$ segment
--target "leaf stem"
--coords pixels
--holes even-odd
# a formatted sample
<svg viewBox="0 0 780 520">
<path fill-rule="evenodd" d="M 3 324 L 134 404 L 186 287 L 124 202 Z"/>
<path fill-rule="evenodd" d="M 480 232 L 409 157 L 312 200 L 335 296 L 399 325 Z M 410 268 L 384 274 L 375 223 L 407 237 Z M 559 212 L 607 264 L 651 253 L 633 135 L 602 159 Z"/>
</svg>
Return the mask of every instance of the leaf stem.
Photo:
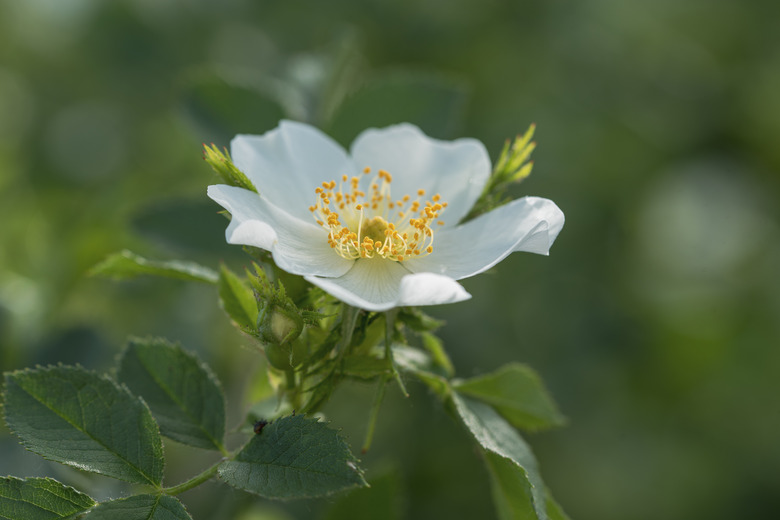
<svg viewBox="0 0 780 520">
<path fill-rule="evenodd" d="M 219 466 L 225 459 L 222 459 L 199 474 L 181 484 L 163 489 L 163 492 L 169 495 L 176 495 L 193 488 L 196 487 L 209 480 L 216 474 Z"/>
<path fill-rule="evenodd" d="M 385 312 L 385 320 L 386 324 L 385 335 L 385 358 L 389 364 L 389 368 L 399 387 L 404 397 L 409 397 L 409 395 L 394 362 L 392 351 L 392 339 L 395 323 L 395 319 L 399 310 L 395 308 Z"/>
</svg>

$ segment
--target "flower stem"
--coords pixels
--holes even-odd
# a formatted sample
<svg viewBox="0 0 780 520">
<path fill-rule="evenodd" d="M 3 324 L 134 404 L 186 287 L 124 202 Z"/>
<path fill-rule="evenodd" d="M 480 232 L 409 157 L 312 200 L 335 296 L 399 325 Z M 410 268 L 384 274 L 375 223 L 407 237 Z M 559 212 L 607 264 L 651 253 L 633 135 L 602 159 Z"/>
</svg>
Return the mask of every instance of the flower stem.
<svg viewBox="0 0 780 520">
<path fill-rule="evenodd" d="M 376 425 L 381 404 L 384 398 L 386 378 L 383 376 L 380 377 L 371 411 L 365 440 L 361 451 L 364 455 L 368 451 L 371 445 Z"/>
<path fill-rule="evenodd" d="M 398 310 L 395 308 L 385 312 L 385 320 L 386 324 L 385 335 L 385 358 L 387 361 L 392 374 L 396 381 L 404 397 L 409 397 L 408 393 L 393 360 L 392 347 L 392 338 L 394 330 L 395 320 Z"/>
<path fill-rule="evenodd" d="M 199 474 L 181 484 L 163 489 L 163 492 L 169 495 L 176 495 L 193 488 L 196 487 L 212 478 L 217 472 L 219 466 L 223 461 L 224 459 L 219 461 Z"/>
</svg>

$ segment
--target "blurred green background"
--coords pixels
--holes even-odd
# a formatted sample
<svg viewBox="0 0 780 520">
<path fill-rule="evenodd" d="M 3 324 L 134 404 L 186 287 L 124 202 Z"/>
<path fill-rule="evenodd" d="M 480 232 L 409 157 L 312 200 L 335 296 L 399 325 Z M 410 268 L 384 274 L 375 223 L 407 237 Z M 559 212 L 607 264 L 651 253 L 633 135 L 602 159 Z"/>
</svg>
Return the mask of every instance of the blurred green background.
<svg viewBox="0 0 780 520">
<path fill-rule="evenodd" d="M 313 122 L 347 145 L 361 128 L 409 120 L 437 138 L 474 137 L 485 142 L 494 160 L 504 140 L 538 123 L 534 174 L 514 192 L 552 198 L 568 220 L 549 258 L 515 254 L 491 272 L 464 283 L 474 299 L 431 311 L 449 323 L 441 332 L 461 376 L 482 374 L 512 360 L 527 361 L 540 372 L 571 424 L 564 429 L 529 436 L 547 483 L 574 520 L 770 518 L 780 514 L 780 232 L 778 225 L 780 190 L 780 2 L 603 0 L 535 2 L 457 0 L 288 2 L 179 0 L 0 0 L 0 369 L 7 370 L 60 361 L 108 371 L 128 335 L 163 335 L 197 352 L 214 367 L 231 397 L 230 427 L 240 423 L 262 363 L 216 305 L 214 288 L 172 281 L 146 280 L 118 283 L 84 276 L 90 267 L 123 247 L 157 259 L 187 258 L 215 267 L 222 261 L 239 268 L 248 262 L 239 248 L 224 245 L 224 222 L 204 191 L 216 179 L 200 156 L 203 141 L 226 145 L 233 133 L 263 133 L 284 117 Z M 394 390 L 385 404 L 372 451 L 363 458 L 378 494 L 395 497 L 381 510 L 391 518 L 484 518 L 493 515 L 486 474 L 468 438 L 420 386 L 411 386 L 413 397 L 405 401 Z M 214 482 L 181 496 L 196 519 L 352 518 L 365 496 L 285 504 L 265 503 Z M 28 454 L 4 428 L 0 437 L 0 474 L 54 476 L 99 498 L 121 496 L 124 484 L 78 473 Z M 326 411 L 356 450 L 362 441 L 372 390 L 356 385 L 338 393 Z M 209 455 L 169 444 L 170 485 L 206 465 Z"/>
</svg>

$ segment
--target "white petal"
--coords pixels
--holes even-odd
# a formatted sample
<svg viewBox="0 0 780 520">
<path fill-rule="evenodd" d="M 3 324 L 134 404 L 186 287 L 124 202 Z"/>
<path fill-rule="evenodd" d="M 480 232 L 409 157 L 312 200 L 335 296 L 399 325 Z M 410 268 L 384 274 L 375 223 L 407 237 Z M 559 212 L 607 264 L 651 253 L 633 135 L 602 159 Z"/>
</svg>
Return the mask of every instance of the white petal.
<svg viewBox="0 0 780 520">
<path fill-rule="evenodd" d="M 551 246 L 564 224 L 564 214 L 551 200 L 535 197 L 526 197 L 514 201 L 464 224 L 456 228 L 444 229 L 434 234 L 433 252 L 426 257 L 405 261 L 404 265 L 413 272 L 431 272 L 438 273 L 457 279 L 469 277 L 480 273 L 492 267 L 514 251 L 524 251 L 547 255 Z"/>
<path fill-rule="evenodd" d="M 442 141 L 428 137 L 414 125 L 401 124 L 382 129 L 370 129 L 362 132 L 352 144 L 351 153 L 355 166 L 360 169 L 368 167 L 375 171 L 383 168 L 392 175 L 392 197 L 397 200 L 408 193 L 414 200 L 418 189 L 426 189 L 426 198 L 438 193 L 449 205 L 442 215 L 446 224 L 454 226 L 471 208 L 479 196 L 490 174 L 491 166 L 488 154 L 481 142 L 466 138 L 453 141 Z"/>
<path fill-rule="evenodd" d="M 412 305 L 419 306 L 452 303 L 470 298 L 469 294 L 454 280 L 446 276 L 430 273 L 412 274 L 397 262 L 377 258 L 357 260 L 349 272 L 338 278 L 324 278 L 313 276 L 305 276 L 306 280 L 319 287 L 340 300 L 352 306 L 372 311 L 384 311 L 394 307 Z"/>
<path fill-rule="evenodd" d="M 260 136 L 238 135 L 231 141 L 231 156 L 236 166 L 247 175 L 261 194 L 278 207 L 305 221 L 313 219 L 307 209 L 316 201 L 315 188 L 323 182 L 340 179 L 343 174 L 354 175 L 354 166 L 341 146 L 316 128 L 298 122 L 282 121 L 278 127 Z"/>
<path fill-rule="evenodd" d="M 230 212 L 232 217 L 226 231 L 227 243 L 247 245 L 263 248 L 271 252 L 278 267 L 293 274 L 303 275 L 340 276 L 347 272 L 354 262 L 343 258 L 333 251 L 327 243 L 327 232 L 315 224 L 302 221 L 286 213 L 253 192 L 235 187 L 223 185 L 213 185 L 208 187 L 208 196 Z"/>
</svg>

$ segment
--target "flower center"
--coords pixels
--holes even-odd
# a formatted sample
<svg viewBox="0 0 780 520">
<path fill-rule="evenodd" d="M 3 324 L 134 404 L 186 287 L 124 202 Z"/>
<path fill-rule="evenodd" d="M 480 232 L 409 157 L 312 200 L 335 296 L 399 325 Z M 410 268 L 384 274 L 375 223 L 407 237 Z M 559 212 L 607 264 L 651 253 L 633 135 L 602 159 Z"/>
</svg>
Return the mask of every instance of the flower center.
<svg viewBox="0 0 780 520">
<path fill-rule="evenodd" d="M 393 177 L 385 170 L 380 170 L 369 182 L 367 192 L 360 189 L 364 181 L 359 177 L 343 176 L 338 188 L 335 180 L 324 182 L 314 190 L 317 196 L 316 203 L 309 207 L 318 224 L 328 231 L 328 243 L 340 256 L 350 259 L 380 257 L 395 261 L 403 261 L 410 258 L 426 256 L 433 251 L 433 224 L 444 225 L 438 216 L 447 206 L 447 202 L 440 202 L 440 195 L 434 195 L 427 201 L 422 199 L 425 195 L 425 190 L 418 190 L 414 199 L 408 193 L 396 200 L 392 200 L 390 186 Z M 367 177 L 372 171 L 369 167 L 362 170 Z"/>
</svg>

